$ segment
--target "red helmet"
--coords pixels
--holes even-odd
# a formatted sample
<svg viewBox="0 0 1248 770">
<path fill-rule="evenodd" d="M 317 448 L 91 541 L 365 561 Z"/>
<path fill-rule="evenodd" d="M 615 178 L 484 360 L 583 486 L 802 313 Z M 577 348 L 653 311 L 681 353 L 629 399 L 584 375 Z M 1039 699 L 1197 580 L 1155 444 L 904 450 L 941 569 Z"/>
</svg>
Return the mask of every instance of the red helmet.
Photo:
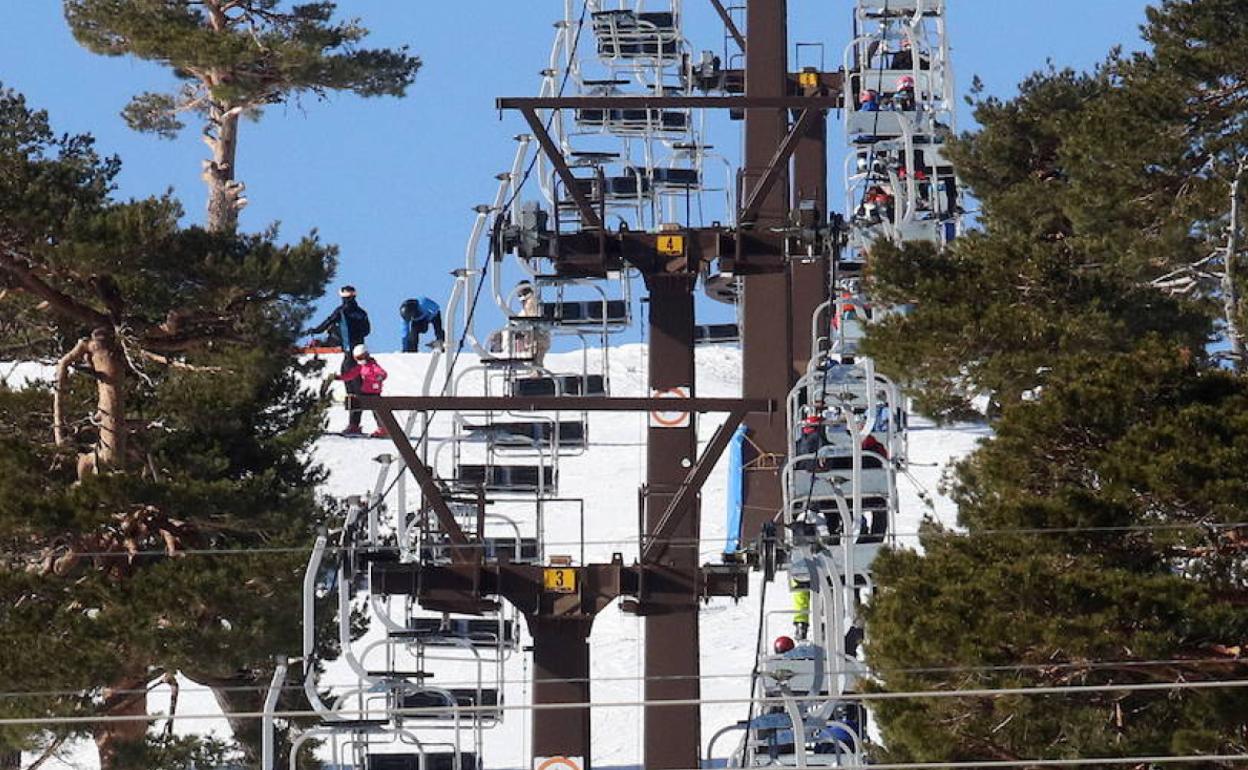
<svg viewBox="0 0 1248 770">
<path fill-rule="evenodd" d="M 896 86 L 898 90 L 909 88 L 913 89 L 915 86 L 915 81 L 913 77 L 909 75 L 903 75 L 897 79 Z"/>
<path fill-rule="evenodd" d="M 784 654 L 794 649 L 796 645 L 793 639 L 788 636 L 781 636 L 776 638 L 773 644 L 773 649 L 776 654 Z"/>
</svg>

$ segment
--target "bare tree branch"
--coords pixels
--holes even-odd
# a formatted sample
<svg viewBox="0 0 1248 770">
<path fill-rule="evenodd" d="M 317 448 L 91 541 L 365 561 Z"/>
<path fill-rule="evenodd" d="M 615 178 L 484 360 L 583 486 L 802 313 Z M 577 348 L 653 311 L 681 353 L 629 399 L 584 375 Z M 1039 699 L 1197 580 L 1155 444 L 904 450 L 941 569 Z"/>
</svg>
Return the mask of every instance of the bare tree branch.
<svg viewBox="0 0 1248 770">
<path fill-rule="evenodd" d="M 70 366 L 74 363 L 89 357 L 89 339 L 83 338 L 64 356 L 59 360 L 56 366 L 56 380 L 53 395 L 53 426 L 54 442 L 57 447 L 64 447 L 67 443 L 67 438 L 65 434 L 64 401 L 68 383 Z"/>
<path fill-rule="evenodd" d="M 105 314 L 83 303 L 56 289 L 37 275 L 30 261 L 18 254 L 10 248 L 6 247 L 0 250 L 0 270 L 10 275 L 22 289 L 48 302 L 51 307 L 61 314 L 78 321 L 95 326 L 112 326 L 111 319 Z"/>
</svg>

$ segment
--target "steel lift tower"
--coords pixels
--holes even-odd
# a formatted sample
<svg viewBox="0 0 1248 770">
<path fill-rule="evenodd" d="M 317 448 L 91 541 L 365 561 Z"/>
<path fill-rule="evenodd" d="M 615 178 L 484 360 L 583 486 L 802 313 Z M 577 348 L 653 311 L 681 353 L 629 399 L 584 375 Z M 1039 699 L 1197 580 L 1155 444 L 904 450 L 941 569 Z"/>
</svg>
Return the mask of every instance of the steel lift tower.
<svg viewBox="0 0 1248 770">
<path fill-rule="evenodd" d="M 781 471 L 788 449 L 785 400 L 811 357 L 810 318 L 828 299 L 829 264 L 841 236 L 827 212 L 827 111 L 843 107 L 841 72 L 788 71 L 787 0 L 748 0 L 744 31 L 720 0 L 710 0 L 745 56 L 743 68 L 722 67 L 718 59 L 684 63 L 681 87 L 667 88 L 661 80 L 639 96 L 617 93 L 623 80 L 600 81 L 590 95 L 498 99 L 499 110 L 520 112 L 551 173 L 552 211 L 508 223 L 519 235 L 501 246 L 528 263 L 542 263 L 550 281 L 597 280 L 640 273 L 649 292 L 649 398 L 578 394 L 478 396 L 358 397 L 355 404 L 376 414 L 422 492 L 422 510 L 443 546 L 440 560 L 377 559 L 367 570 L 373 595 L 409 597 L 424 610 L 468 615 L 495 612 L 504 600 L 524 616 L 533 642 L 533 758 L 574 757 L 591 765 L 589 636 L 595 615 L 618 598 L 645 620 L 645 768 L 697 768 L 701 753 L 698 613 L 701 600 L 711 596 L 744 596 L 748 583 L 748 563 L 699 565 L 700 489 L 743 420 L 755 452 L 744 470 L 743 541 L 751 542 L 782 515 Z M 395 413 L 429 414 L 440 411 L 515 413 L 641 411 L 669 416 L 649 423 L 645 483 L 640 496 L 639 560 L 561 567 L 490 556 L 483 525 L 468 528 L 450 485 L 411 441 Z M 607 176 L 599 165 L 586 177 L 588 153 L 573 153 L 559 127 L 572 122 L 671 124 L 672 118 L 701 109 L 729 110 L 745 119 L 745 153 L 730 221 L 707 226 L 654 222 L 642 227 L 610 226 L 609 208 L 645 186 L 681 178 L 672 172 Z M 742 285 L 743 398 L 703 399 L 696 394 L 694 297 L 699 285 Z M 680 3 L 669 14 L 590 3 L 599 53 L 626 63 L 630 56 L 666 57 Z M 728 415 L 699 457 L 697 450 L 697 413 Z"/>
<path fill-rule="evenodd" d="M 753 540 L 781 511 L 780 469 L 787 447 L 784 415 L 773 406 L 782 403 L 809 357 L 808 319 L 827 298 L 828 259 L 837 235 L 828 227 L 826 166 L 827 110 L 842 107 L 839 73 L 789 73 L 786 0 L 749 0 L 744 32 L 732 25 L 729 10 L 713 0 L 746 52 L 744 71 L 723 70 L 708 95 L 610 96 L 498 100 L 500 109 L 519 109 L 582 217 L 579 231 L 552 237 L 549 257 L 557 270 L 597 277 L 627 266 L 641 271 L 650 293 L 650 387 L 654 395 L 679 389 L 693 396 L 694 291 L 699 278 L 718 273 L 744 278 L 744 397 L 732 414 L 744 416 L 757 454 L 746 470 L 744 540 Z M 735 225 L 646 232 L 610 231 L 538 115 L 538 110 L 677 110 L 690 108 L 729 109 L 744 112 L 746 141 Z M 696 493 L 732 431 L 721 429 L 696 465 L 696 423 L 692 418 L 677 428 L 653 426 L 649 431 L 642 557 L 636 568 L 640 584 L 632 607 L 645 618 L 645 767 L 658 769 L 696 767 L 700 752 L 698 604 L 722 573 L 698 566 L 696 549 L 673 547 L 669 541 L 696 541 L 701 526 Z M 562 748 L 536 745 L 547 724 L 567 719 L 563 712 L 539 712 L 534 716 L 535 754 Z M 719 589 L 741 591 L 742 579 L 720 582 Z M 793 178 L 800 180 L 799 205 L 794 206 Z M 797 175 L 789 171 L 796 154 Z"/>
</svg>

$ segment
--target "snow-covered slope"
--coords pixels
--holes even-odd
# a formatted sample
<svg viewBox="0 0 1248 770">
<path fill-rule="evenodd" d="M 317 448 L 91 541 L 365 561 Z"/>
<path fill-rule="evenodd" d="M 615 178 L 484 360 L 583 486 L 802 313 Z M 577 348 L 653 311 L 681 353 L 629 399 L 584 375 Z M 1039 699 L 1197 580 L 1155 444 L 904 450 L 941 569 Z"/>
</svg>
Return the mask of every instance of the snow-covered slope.
<svg viewBox="0 0 1248 770">
<path fill-rule="evenodd" d="M 613 552 L 622 552 L 627 563 L 637 556 L 637 489 L 644 479 L 645 415 L 594 413 L 589 417 L 590 452 L 560 461 L 560 496 L 585 499 L 585 561 L 607 561 Z M 709 700 L 748 698 L 759 612 L 760 584 L 754 580 L 750 597 L 738 603 L 718 598 L 705 607 L 701 623 L 703 695 Z M 986 431 L 975 424 L 939 428 L 915 418 L 910 446 L 914 481 L 901 480 L 902 511 L 897 530 L 903 537 L 916 531 L 919 520 L 928 512 L 951 523 L 955 512 L 950 502 L 936 493 L 941 474 L 949 461 L 970 451 Z M 642 620 L 612 606 L 595 621 L 591 643 L 595 704 L 641 701 Z M 333 471 L 328 490 L 333 494 L 362 493 L 373 485 L 377 474 L 371 457 L 390 448 L 388 442 L 329 437 L 317 446 L 317 457 Z M 596 766 L 641 766 L 640 708 L 595 708 L 592 724 Z M 740 394 L 740 353 L 733 347 L 708 347 L 697 350 L 697 391 L 702 396 L 735 396 Z M 726 537 L 725 502 L 727 462 L 721 462 L 704 488 L 702 499 L 702 561 L 717 561 Z M 525 768 L 528 742 L 528 714 L 511 712 L 504 724 L 487 734 L 485 756 L 487 768 Z M 647 394 L 646 349 L 641 345 L 626 345 L 609 351 L 609 371 L 612 396 L 638 396 Z M 378 358 L 392 375 L 385 390 L 391 395 L 418 393 L 430 356 L 383 355 Z M 744 717 L 744 704 L 708 705 L 703 710 L 703 741 L 720 728 Z M 516 658 L 507 667 L 506 703 L 526 703 L 528 669 Z M 572 544 L 577 538 L 577 529 L 569 519 L 563 527 L 547 524 L 547 541 Z M 549 355 L 547 364 L 552 371 L 580 371 L 580 354 Z M 789 599 L 784 585 L 771 585 L 767 610 L 788 608 Z M 460 394 L 480 393 L 480 378 L 469 373 L 457 388 Z M 707 415 L 699 424 L 700 440 L 707 441 L 721 417 Z M 445 436 L 450 427 L 440 419 L 430 432 Z M 933 509 L 920 500 L 921 490 L 931 497 Z M 330 428 L 338 428 L 346 418 L 336 414 Z M 722 741 L 716 752 L 730 747 Z"/>
<path fill-rule="evenodd" d="M 589 415 L 590 452 L 560 461 L 560 497 L 584 499 L 585 561 L 604 561 L 621 551 L 627 563 L 637 557 L 637 492 L 644 470 L 645 415 L 598 413 Z M 708 700 L 748 698 L 759 612 L 760 585 L 756 576 L 749 597 L 735 604 L 729 600 L 713 600 L 704 610 L 701 622 L 703 694 Z M 902 478 L 899 535 L 912 534 L 926 511 L 950 523 L 954 513 L 950 502 L 936 493 L 941 474 L 949 461 L 965 455 L 987 431 L 980 425 L 938 427 L 914 418 L 910 443 L 913 483 Z M 641 701 L 642 620 L 611 606 L 596 619 L 592 635 L 593 702 L 601 704 Z M 334 495 L 364 494 L 375 486 L 379 465 L 373 458 L 394 451 L 388 439 L 344 439 L 330 432 L 315 448 L 315 458 L 331 471 L 325 492 Z M 640 708 L 595 708 L 592 723 L 595 765 L 599 767 L 641 767 Z M 488 768 L 527 768 L 529 721 L 527 712 L 512 711 L 501 725 L 486 733 L 484 759 Z M 697 351 L 697 391 L 702 396 L 736 396 L 740 389 L 740 353 L 733 347 L 708 347 Z M 702 561 L 718 561 L 726 533 L 725 516 L 726 460 L 715 469 L 702 495 Z M 645 346 L 627 345 L 609 350 L 609 373 L 612 395 L 633 396 L 646 394 Z M 426 354 L 379 354 L 378 359 L 389 372 L 386 395 L 419 395 L 432 357 Z M 580 559 L 578 523 L 568 508 L 554 508 L 545 525 L 549 553 L 569 553 Z M 506 663 L 504 702 L 511 706 L 527 702 L 529 669 L 522 654 Z M 745 717 L 745 704 L 705 705 L 702 718 L 704 743 L 718 729 Z M 181 714 L 220 714 L 210 694 L 186 682 L 178 706 Z M 462 356 L 457 390 L 460 395 L 480 395 L 483 375 L 471 355 Z M 552 371 L 581 371 L 581 353 L 551 354 L 546 363 Z M 472 680 L 471 670 L 454 666 L 437 670 L 439 686 Z M 769 586 L 767 610 L 784 610 L 790 605 L 783 582 Z M 223 721 L 179 722 L 179 732 L 213 731 L 224 735 Z M 342 662 L 332 665 L 324 682 L 344 685 L 355 682 Z M 429 431 L 434 438 L 450 434 L 449 417 L 441 414 Z M 700 438 L 706 442 L 721 417 L 710 416 L 699 423 Z M 74 753 L 80 767 L 94 765 L 90 746 Z M 330 431 L 340 430 L 347 418 L 340 408 L 330 417 Z M 167 699 L 158 688 L 150 701 L 154 711 L 167 708 Z M 715 748 L 721 758 L 732 746 L 727 738 Z M 375 627 L 356 649 L 381 637 Z M 438 456 L 441 470 L 449 470 L 449 451 Z M 926 508 L 919 491 L 930 493 L 933 508 Z M 599 356 L 590 357 L 591 370 L 601 366 Z M 372 430 L 371 416 L 365 416 L 365 430 Z"/>
</svg>

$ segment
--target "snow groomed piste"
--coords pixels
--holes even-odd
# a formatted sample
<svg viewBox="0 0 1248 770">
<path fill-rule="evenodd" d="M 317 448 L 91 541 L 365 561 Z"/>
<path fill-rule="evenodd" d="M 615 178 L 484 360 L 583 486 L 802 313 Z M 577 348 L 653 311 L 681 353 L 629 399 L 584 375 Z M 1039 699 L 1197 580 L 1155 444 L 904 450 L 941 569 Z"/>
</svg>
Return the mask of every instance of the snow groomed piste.
<svg viewBox="0 0 1248 770">
<path fill-rule="evenodd" d="M 870 673 L 863 661 L 861 607 L 871 599 L 871 560 L 896 531 L 897 478 L 907 464 L 906 405 L 897 387 L 856 351 L 866 324 L 895 309 L 874 306 L 863 290 L 863 271 L 874 243 L 947 242 L 960 231 L 958 189 L 940 146 L 954 125 L 944 0 L 858 0 L 841 72 L 789 72 L 790 96 L 764 103 L 751 94 L 757 61 L 735 68 L 727 47 L 755 39 L 716 1 L 727 28 L 725 57 L 695 51 L 684 36 L 681 3 L 566 1 L 538 98 L 518 107 L 534 131 L 518 137 L 514 165 L 501 175 L 493 202 L 480 206 L 446 314 L 453 345 L 428 368 L 421 397 L 368 403 L 395 438 L 398 455 L 380 454 L 372 493 L 347 500 L 342 523 L 316 540 L 304 582 L 304 648 L 299 667 L 279 666 L 267 706 L 265 768 L 275 769 L 272 716 L 280 689 L 297 669 L 320 723 L 295 741 L 327 740 L 335 764 L 371 770 L 465 770 L 487 766 L 484 732 L 524 713 L 505 701 L 507 661 L 533 655 L 532 768 L 590 767 L 588 637 L 595 615 L 619 597 L 669 649 L 646 658 L 647 767 L 689 767 L 729 757 L 729 766 L 839 767 L 870 763 L 867 710 L 853 696 Z M 795 263 L 819 269 L 823 300 L 801 315 L 797 381 L 770 401 L 697 398 L 692 373 L 692 343 L 745 342 L 749 366 L 752 276 L 789 271 Z M 594 451 L 589 413 L 632 410 L 647 414 L 649 484 L 638 495 L 641 515 L 637 562 L 587 563 L 584 524 L 596 501 L 561 494 L 561 462 Z M 702 741 L 698 722 L 697 616 L 700 599 L 743 594 L 748 569 L 759 569 L 795 597 L 794 611 L 762 615 L 749 717 Z M 781 226 L 763 226 L 800 135 L 829 106 L 844 107 L 847 216 L 831 216 L 823 193 L 785 192 Z M 769 168 L 736 170 L 706 142 L 706 109 L 742 105 L 748 128 L 766 103 L 772 114 L 797 114 L 777 135 Z M 732 445 L 735 537 L 723 564 L 698 567 L 697 495 L 716 460 Z M 609 377 L 612 336 L 635 325 L 632 289 L 640 277 L 650 290 L 650 399 L 616 397 Z M 325 698 L 316 631 L 331 623 L 356 685 Z M 739 324 L 694 327 L 691 289 L 696 282 L 714 299 L 739 304 Z M 774 479 L 781 503 L 759 532 L 744 479 Z M 786 446 L 769 448 L 747 419 L 768 410 L 786 422 Z M 699 456 L 694 413 L 719 413 L 728 416 Z M 572 368 L 548 368 L 547 350 L 567 339 L 581 352 Z M 475 312 L 490 302 L 504 313 L 504 328 L 479 336 Z M 353 640 L 361 612 L 383 633 Z M 653 734 L 658 725 L 671 730 L 668 748 Z M 659 353 L 676 363 L 655 371 Z"/>
</svg>

